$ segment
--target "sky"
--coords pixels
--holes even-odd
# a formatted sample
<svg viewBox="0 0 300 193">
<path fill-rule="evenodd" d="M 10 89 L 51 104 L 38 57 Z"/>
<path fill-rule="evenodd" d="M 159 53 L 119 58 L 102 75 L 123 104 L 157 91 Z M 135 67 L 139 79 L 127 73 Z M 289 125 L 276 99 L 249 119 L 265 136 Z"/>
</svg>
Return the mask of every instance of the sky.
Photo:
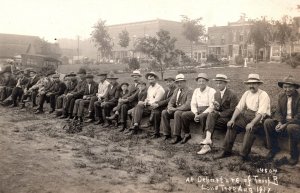
<svg viewBox="0 0 300 193">
<path fill-rule="evenodd" d="M 106 20 L 107 25 L 133 22 L 151 20 L 158 18 L 177 21 L 181 21 L 181 15 L 186 15 L 192 19 L 202 17 L 203 19 L 202 23 L 207 27 L 215 25 L 227 25 L 227 23 L 237 21 L 242 13 L 245 13 L 247 17 L 253 19 L 265 16 L 269 18 L 280 19 L 283 15 L 296 16 L 300 16 L 300 9 L 297 9 L 297 5 L 300 5 L 300 0 L 203 0 L 0 0 L 0 33 L 31 35 L 38 36 L 50 42 L 55 42 L 55 39 L 67 38 L 74 39 L 78 36 L 82 39 L 90 38 L 92 27 L 99 19 Z"/>
</svg>

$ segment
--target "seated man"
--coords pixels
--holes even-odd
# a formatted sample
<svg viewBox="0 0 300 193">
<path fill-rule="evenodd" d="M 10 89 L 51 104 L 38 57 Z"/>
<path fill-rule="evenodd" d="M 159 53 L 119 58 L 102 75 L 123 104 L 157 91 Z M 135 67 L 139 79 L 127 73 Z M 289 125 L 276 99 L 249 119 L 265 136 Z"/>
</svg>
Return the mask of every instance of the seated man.
<svg viewBox="0 0 300 193">
<path fill-rule="evenodd" d="M 226 75 L 221 74 L 217 74 L 215 79 L 213 79 L 216 83 L 217 89 L 218 89 L 214 96 L 214 103 L 213 101 L 214 106 L 213 111 L 208 114 L 206 121 L 205 132 L 206 130 L 206 139 L 199 144 L 203 145 L 202 149 L 196 154 L 205 154 L 210 151 L 211 151 L 212 139 L 211 140 L 215 127 L 216 126 L 220 126 L 219 127 L 227 129 L 227 123 L 230 119 L 234 111 L 234 110 L 238 103 L 238 99 L 237 96 L 231 89 L 227 88 L 227 85 L 229 81 Z"/>
<path fill-rule="evenodd" d="M 134 110 L 132 116 L 132 120 L 133 126 L 130 128 L 131 132 L 130 134 L 136 134 L 139 129 L 141 121 L 143 114 L 146 115 L 150 115 L 151 112 L 153 108 L 152 107 L 153 104 L 158 102 L 161 101 L 164 95 L 165 91 L 162 86 L 157 83 L 157 81 L 159 78 L 156 74 L 155 72 L 150 72 L 145 75 L 145 77 L 148 81 L 150 86 L 148 87 L 147 94 L 145 101 L 139 101 L 137 105 L 134 108 Z"/>
<path fill-rule="evenodd" d="M 94 117 L 95 112 L 94 105 L 95 102 L 100 101 L 100 102 L 104 100 L 104 97 L 107 92 L 108 87 L 110 83 L 107 80 L 107 73 L 99 73 L 98 75 L 100 79 L 100 81 L 98 87 L 98 93 L 97 91 L 96 96 L 92 97 L 92 98 L 89 105 L 88 112 L 89 112 L 87 118 L 89 119 L 85 121 L 88 123 L 93 122 L 95 119 L 95 115 Z"/>
<path fill-rule="evenodd" d="M 12 103 L 11 107 L 17 107 L 18 105 L 18 101 L 20 101 L 23 95 L 24 91 L 25 88 L 29 81 L 28 77 L 27 77 L 28 75 L 23 72 L 25 71 L 20 71 L 16 72 L 17 79 L 17 83 L 15 87 L 13 88 L 12 92 L 11 97 L 13 104 Z"/>
<path fill-rule="evenodd" d="M 37 84 L 37 83 L 40 79 L 40 77 L 36 74 L 38 73 L 31 68 L 29 68 L 25 70 L 27 70 L 29 74 L 29 80 L 27 84 L 24 89 L 24 93 L 21 99 L 21 108 L 25 108 L 25 100 L 29 97 L 31 97 L 32 105 L 32 107 L 38 106 L 37 105 L 36 103 L 37 89 L 33 90 L 32 87 Z"/>
<path fill-rule="evenodd" d="M 39 106 L 35 113 L 35 114 L 42 113 L 43 111 L 44 102 L 46 101 L 50 102 L 50 105 L 51 109 L 49 112 L 49 114 L 53 113 L 55 111 L 56 103 L 56 98 L 64 93 L 66 86 L 59 78 L 60 77 L 59 74 L 54 74 L 51 81 L 47 87 L 45 87 L 45 90 L 39 92 L 40 96 Z"/>
<path fill-rule="evenodd" d="M 82 68 L 80 68 L 77 74 L 78 75 L 80 80 L 79 81 L 76 86 L 74 90 L 68 93 L 67 94 L 64 99 L 63 106 L 63 113 L 62 111 L 63 116 L 60 118 L 65 118 L 72 119 L 73 117 L 73 112 L 74 106 L 76 99 L 82 99 L 83 96 L 85 91 L 86 85 L 87 84 L 85 76 L 86 76 L 86 70 Z"/>
<path fill-rule="evenodd" d="M 299 151 L 297 146 L 300 139 L 300 99 L 299 92 L 295 89 L 299 89 L 300 85 L 295 80 L 292 76 L 288 76 L 282 81 L 277 84 L 283 89 L 283 93 L 279 94 L 278 103 L 274 119 L 267 119 L 264 123 L 264 127 L 266 135 L 267 143 L 268 147 L 270 151 L 267 156 L 269 160 L 273 159 L 280 150 L 277 139 L 278 134 L 283 133 L 287 133 L 289 138 L 289 145 L 290 157 L 288 161 L 289 165 L 293 165 L 297 164 L 299 157 Z"/>
<path fill-rule="evenodd" d="M 196 88 L 193 93 L 191 103 L 191 111 L 183 112 L 182 117 L 183 131 L 185 135 L 183 142 L 185 142 L 191 138 L 189 126 L 191 121 L 195 121 L 196 123 L 200 123 L 200 130 L 203 132 L 206 124 L 206 119 L 209 113 L 213 111 L 213 107 L 214 95 L 216 91 L 212 88 L 208 86 L 208 82 L 209 80 L 207 74 L 203 73 L 199 73 L 196 79 L 199 88 Z"/>
<path fill-rule="evenodd" d="M 74 119 L 72 120 L 78 120 L 78 118 L 80 122 L 83 122 L 83 119 L 84 107 L 88 106 L 92 97 L 96 95 L 98 87 L 98 84 L 93 80 L 94 76 L 90 74 L 89 74 L 85 76 L 86 82 L 84 89 L 83 96 L 84 97 L 75 100 L 74 110 L 73 111 Z"/>
<path fill-rule="evenodd" d="M 107 79 L 110 84 L 109 85 L 106 93 L 103 100 L 95 102 L 94 105 L 95 113 L 95 117 L 99 119 L 98 120 L 95 125 L 104 123 L 103 127 L 105 128 L 111 126 L 111 120 L 108 120 L 106 117 L 110 116 L 111 110 L 117 105 L 119 97 L 120 91 L 119 83 L 117 81 L 118 78 L 113 73 L 110 73 L 107 75 Z"/>
<path fill-rule="evenodd" d="M 12 73 L 11 66 L 7 66 L 1 71 L 0 72 L 0 99 L 1 105 L 3 101 L 10 96 L 14 87 L 16 86 L 17 82 L 13 76 Z"/>
<path fill-rule="evenodd" d="M 153 138 L 159 138 L 160 136 L 160 130 L 161 116 L 161 112 L 167 108 L 168 103 L 170 100 L 173 94 L 175 89 L 176 89 L 175 80 L 173 77 L 168 77 L 163 80 L 166 82 L 167 88 L 162 100 L 154 103 L 151 105 L 152 109 L 149 119 L 149 122 L 144 125 L 140 126 L 145 128 L 153 126 L 154 133 L 152 137 Z"/>
<path fill-rule="evenodd" d="M 259 129 L 263 129 L 262 121 L 265 116 L 270 116 L 270 99 L 267 93 L 259 88 L 260 85 L 263 84 L 258 74 L 249 74 L 248 79 L 244 83 L 248 86 L 249 90 L 245 92 L 236 107 L 231 120 L 227 124 L 227 130 L 224 142 L 224 149 L 222 153 L 215 158 L 222 158 L 227 157 L 231 155 L 233 145 L 237 135 L 239 133 L 246 130 L 243 141 L 242 147 L 240 153 L 240 161 L 244 161 L 248 160 L 248 156 L 251 150 L 251 148 L 255 140 L 255 134 Z"/>
<path fill-rule="evenodd" d="M 190 106 L 192 94 L 192 89 L 187 86 L 186 80 L 183 74 L 178 74 L 175 79 L 175 81 L 177 88 L 175 89 L 166 109 L 162 111 L 161 120 L 161 127 L 163 131 L 164 136 L 165 136 L 164 140 L 167 140 L 171 138 L 171 132 L 170 119 L 174 118 L 174 130 L 173 132 L 175 137 L 174 141 L 171 142 L 171 144 L 175 144 L 181 141 L 182 140 L 181 136 L 182 122 L 182 114 L 185 112 L 190 110 Z"/>
</svg>

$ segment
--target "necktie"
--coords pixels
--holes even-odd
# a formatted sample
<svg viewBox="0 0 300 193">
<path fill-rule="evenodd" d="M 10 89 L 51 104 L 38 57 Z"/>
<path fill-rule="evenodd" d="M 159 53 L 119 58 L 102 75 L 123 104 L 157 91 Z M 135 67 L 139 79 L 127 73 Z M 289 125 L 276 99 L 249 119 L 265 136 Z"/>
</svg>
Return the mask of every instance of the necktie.
<svg viewBox="0 0 300 193">
<path fill-rule="evenodd" d="M 180 90 L 182 89 L 179 89 L 177 94 L 176 103 L 176 107 L 178 105 L 178 101 L 180 97 L 182 91 Z"/>
</svg>

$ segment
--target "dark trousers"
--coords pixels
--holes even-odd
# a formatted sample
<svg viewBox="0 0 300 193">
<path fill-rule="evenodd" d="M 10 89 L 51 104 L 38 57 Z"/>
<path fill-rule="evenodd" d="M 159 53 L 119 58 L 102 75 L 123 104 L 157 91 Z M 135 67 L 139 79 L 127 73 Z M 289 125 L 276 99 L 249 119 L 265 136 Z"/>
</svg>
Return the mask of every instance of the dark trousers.
<svg viewBox="0 0 300 193">
<path fill-rule="evenodd" d="M 133 120 L 132 118 L 132 124 L 133 124 L 137 123 L 139 126 L 143 116 L 145 116 L 150 115 L 152 110 L 150 106 L 146 106 L 142 105 L 139 104 L 135 106 L 133 110 L 132 116 Z"/>
<path fill-rule="evenodd" d="M 24 100 L 25 100 L 29 97 L 31 97 L 32 102 L 33 106 L 36 106 L 36 100 L 38 92 L 38 90 L 32 90 L 31 92 L 27 92 L 22 95 L 21 101 L 23 104 Z"/>
<path fill-rule="evenodd" d="M 0 101 L 3 101 L 11 95 L 13 88 L 9 87 L 3 87 L 1 88 L 0 89 Z"/>
<path fill-rule="evenodd" d="M 65 97 L 64 93 L 63 95 L 58 96 L 56 100 L 56 109 L 60 109 L 63 108 L 63 101 Z"/>
<path fill-rule="evenodd" d="M 170 119 L 174 119 L 174 130 L 173 134 L 176 136 L 181 136 L 182 122 L 182 114 L 186 111 L 178 111 L 180 110 L 170 113 L 169 114 L 167 110 L 163 110 L 162 112 L 161 119 L 161 125 L 164 135 L 171 135 L 171 132 Z"/>
<path fill-rule="evenodd" d="M 97 96 L 93 96 L 90 101 L 89 105 L 88 110 L 90 114 L 94 114 L 95 112 L 95 110 L 94 103 L 98 101 L 98 97 Z"/>
<path fill-rule="evenodd" d="M 84 109 L 84 108 L 88 106 L 90 102 L 90 100 L 80 99 L 76 99 L 75 102 L 73 111 L 73 115 L 80 117 L 83 117 Z"/>
<path fill-rule="evenodd" d="M 121 118 L 119 119 L 120 123 L 124 123 L 125 124 L 127 123 L 128 115 L 128 110 L 132 108 L 134 106 L 130 103 L 123 103 L 120 108 L 119 117 Z"/>
<path fill-rule="evenodd" d="M 191 122 L 194 122 L 195 114 L 191 111 L 187 111 L 182 114 L 182 120 L 183 130 L 185 134 L 189 134 L 190 133 L 190 129 L 189 127 Z M 203 132 L 205 128 L 206 124 L 206 120 L 208 115 L 208 113 L 201 113 L 199 118 L 200 130 Z"/>
<path fill-rule="evenodd" d="M 67 95 L 64 99 L 63 106 L 63 114 L 67 114 L 72 115 L 76 99 L 80 99 L 84 96 L 80 95 L 77 95 L 79 96 L 68 96 L 67 98 Z"/>
<path fill-rule="evenodd" d="M 205 131 L 210 131 L 211 134 L 213 134 L 215 129 L 215 127 L 227 129 L 227 122 L 231 119 L 227 117 L 220 117 L 220 115 L 218 113 L 212 112 L 207 115 Z"/>
<path fill-rule="evenodd" d="M 13 104 L 16 106 L 17 105 L 19 100 L 21 100 L 23 93 L 24 93 L 22 88 L 18 87 L 14 87 L 16 88 L 13 88 L 11 96 L 12 98 Z"/>
<path fill-rule="evenodd" d="M 49 96 L 45 95 L 47 94 L 43 94 L 41 95 L 40 96 L 39 105 L 39 109 L 42 110 L 43 110 L 43 108 L 45 101 L 49 102 L 50 104 L 51 109 L 54 110 L 55 110 L 56 99 L 56 95 L 52 94 Z"/>
<path fill-rule="evenodd" d="M 95 117 L 106 122 L 107 121 L 106 117 L 111 115 L 110 114 L 111 112 L 113 107 L 116 106 L 116 103 L 112 102 L 104 102 L 98 101 L 94 103 L 95 115 Z M 101 105 L 103 102 L 104 104 L 104 105 L 102 108 Z"/>
<path fill-rule="evenodd" d="M 297 146 L 300 139 L 300 125 L 296 124 L 288 124 L 285 132 L 276 132 L 275 128 L 278 123 L 279 122 L 273 119 L 267 119 L 264 123 L 264 127 L 266 135 L 267 145 L 270 150 L 274 152 L 279 150 L 278 139 L 277 141 L 278 135 L 282 135 L 287 132 L 289 140 L 289 148 L 291 157 L 295 159 L 298 159 L 299 155 L 299 151 Z"/>
<path fill-rule="evenodd" d="M 231 152 L 237 135 L 238 134 L 244 131 L 245 131 L 242 147 L 240 151 L 240 155 L 243 156 L 248 156 L 248 155 L 251 151 L 252 146 L 255 140 L 255 135 L 260 128 L 261 130 L 263 126 L 261 123 L 257 123 L 252 129 L 251 131 L 249 130 L 245 130 L 246 125 L 252 121 L 255 116 L 255 112 L 246 110 L 243 112 L 236 118 L 235 123 L 233 127 L 228 127 L 227 130 L 224 142 L 224 151 L 227 152 Z"/>
<path fill-rule="evenodd" d="M 151 112 L 150 116 L 149 121 L 152 123 L 155 134 L 160 134 L 160 128 L 161 120 L 161 116 L 163 109 L 159 108 L 155 108 L 157 109 L 153 109 Z"/>
</svg>

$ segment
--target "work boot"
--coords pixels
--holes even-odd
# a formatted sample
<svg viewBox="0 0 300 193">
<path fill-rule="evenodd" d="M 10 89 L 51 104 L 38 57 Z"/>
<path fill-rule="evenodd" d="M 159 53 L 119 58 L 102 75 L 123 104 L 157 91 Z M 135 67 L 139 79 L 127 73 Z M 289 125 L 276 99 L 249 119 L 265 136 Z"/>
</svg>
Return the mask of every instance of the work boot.
<svg viewBox="0 0 300 193">
<path fill-rule="evenodd" d="M 176 136 L 176 138 L 169 143 L 171 144 L 175 144 L 179 143 L 182 139 L 181 136 Z"/>
<path fill-rule="evenodd" d="M 106 117 L 106 119 L 110 120 L 114 120 L 118 118 L 118 115 L 116 114 L 111 115 L 113 116 Z"/>
<path fill-rule="evenodd" d="M 220 159 L 225 158 L 231 156 L 232 153 L 231 152 L 223 151 L 222 152 L 222 153 L 214 157 L 214 159 Z"/>
</svg>

